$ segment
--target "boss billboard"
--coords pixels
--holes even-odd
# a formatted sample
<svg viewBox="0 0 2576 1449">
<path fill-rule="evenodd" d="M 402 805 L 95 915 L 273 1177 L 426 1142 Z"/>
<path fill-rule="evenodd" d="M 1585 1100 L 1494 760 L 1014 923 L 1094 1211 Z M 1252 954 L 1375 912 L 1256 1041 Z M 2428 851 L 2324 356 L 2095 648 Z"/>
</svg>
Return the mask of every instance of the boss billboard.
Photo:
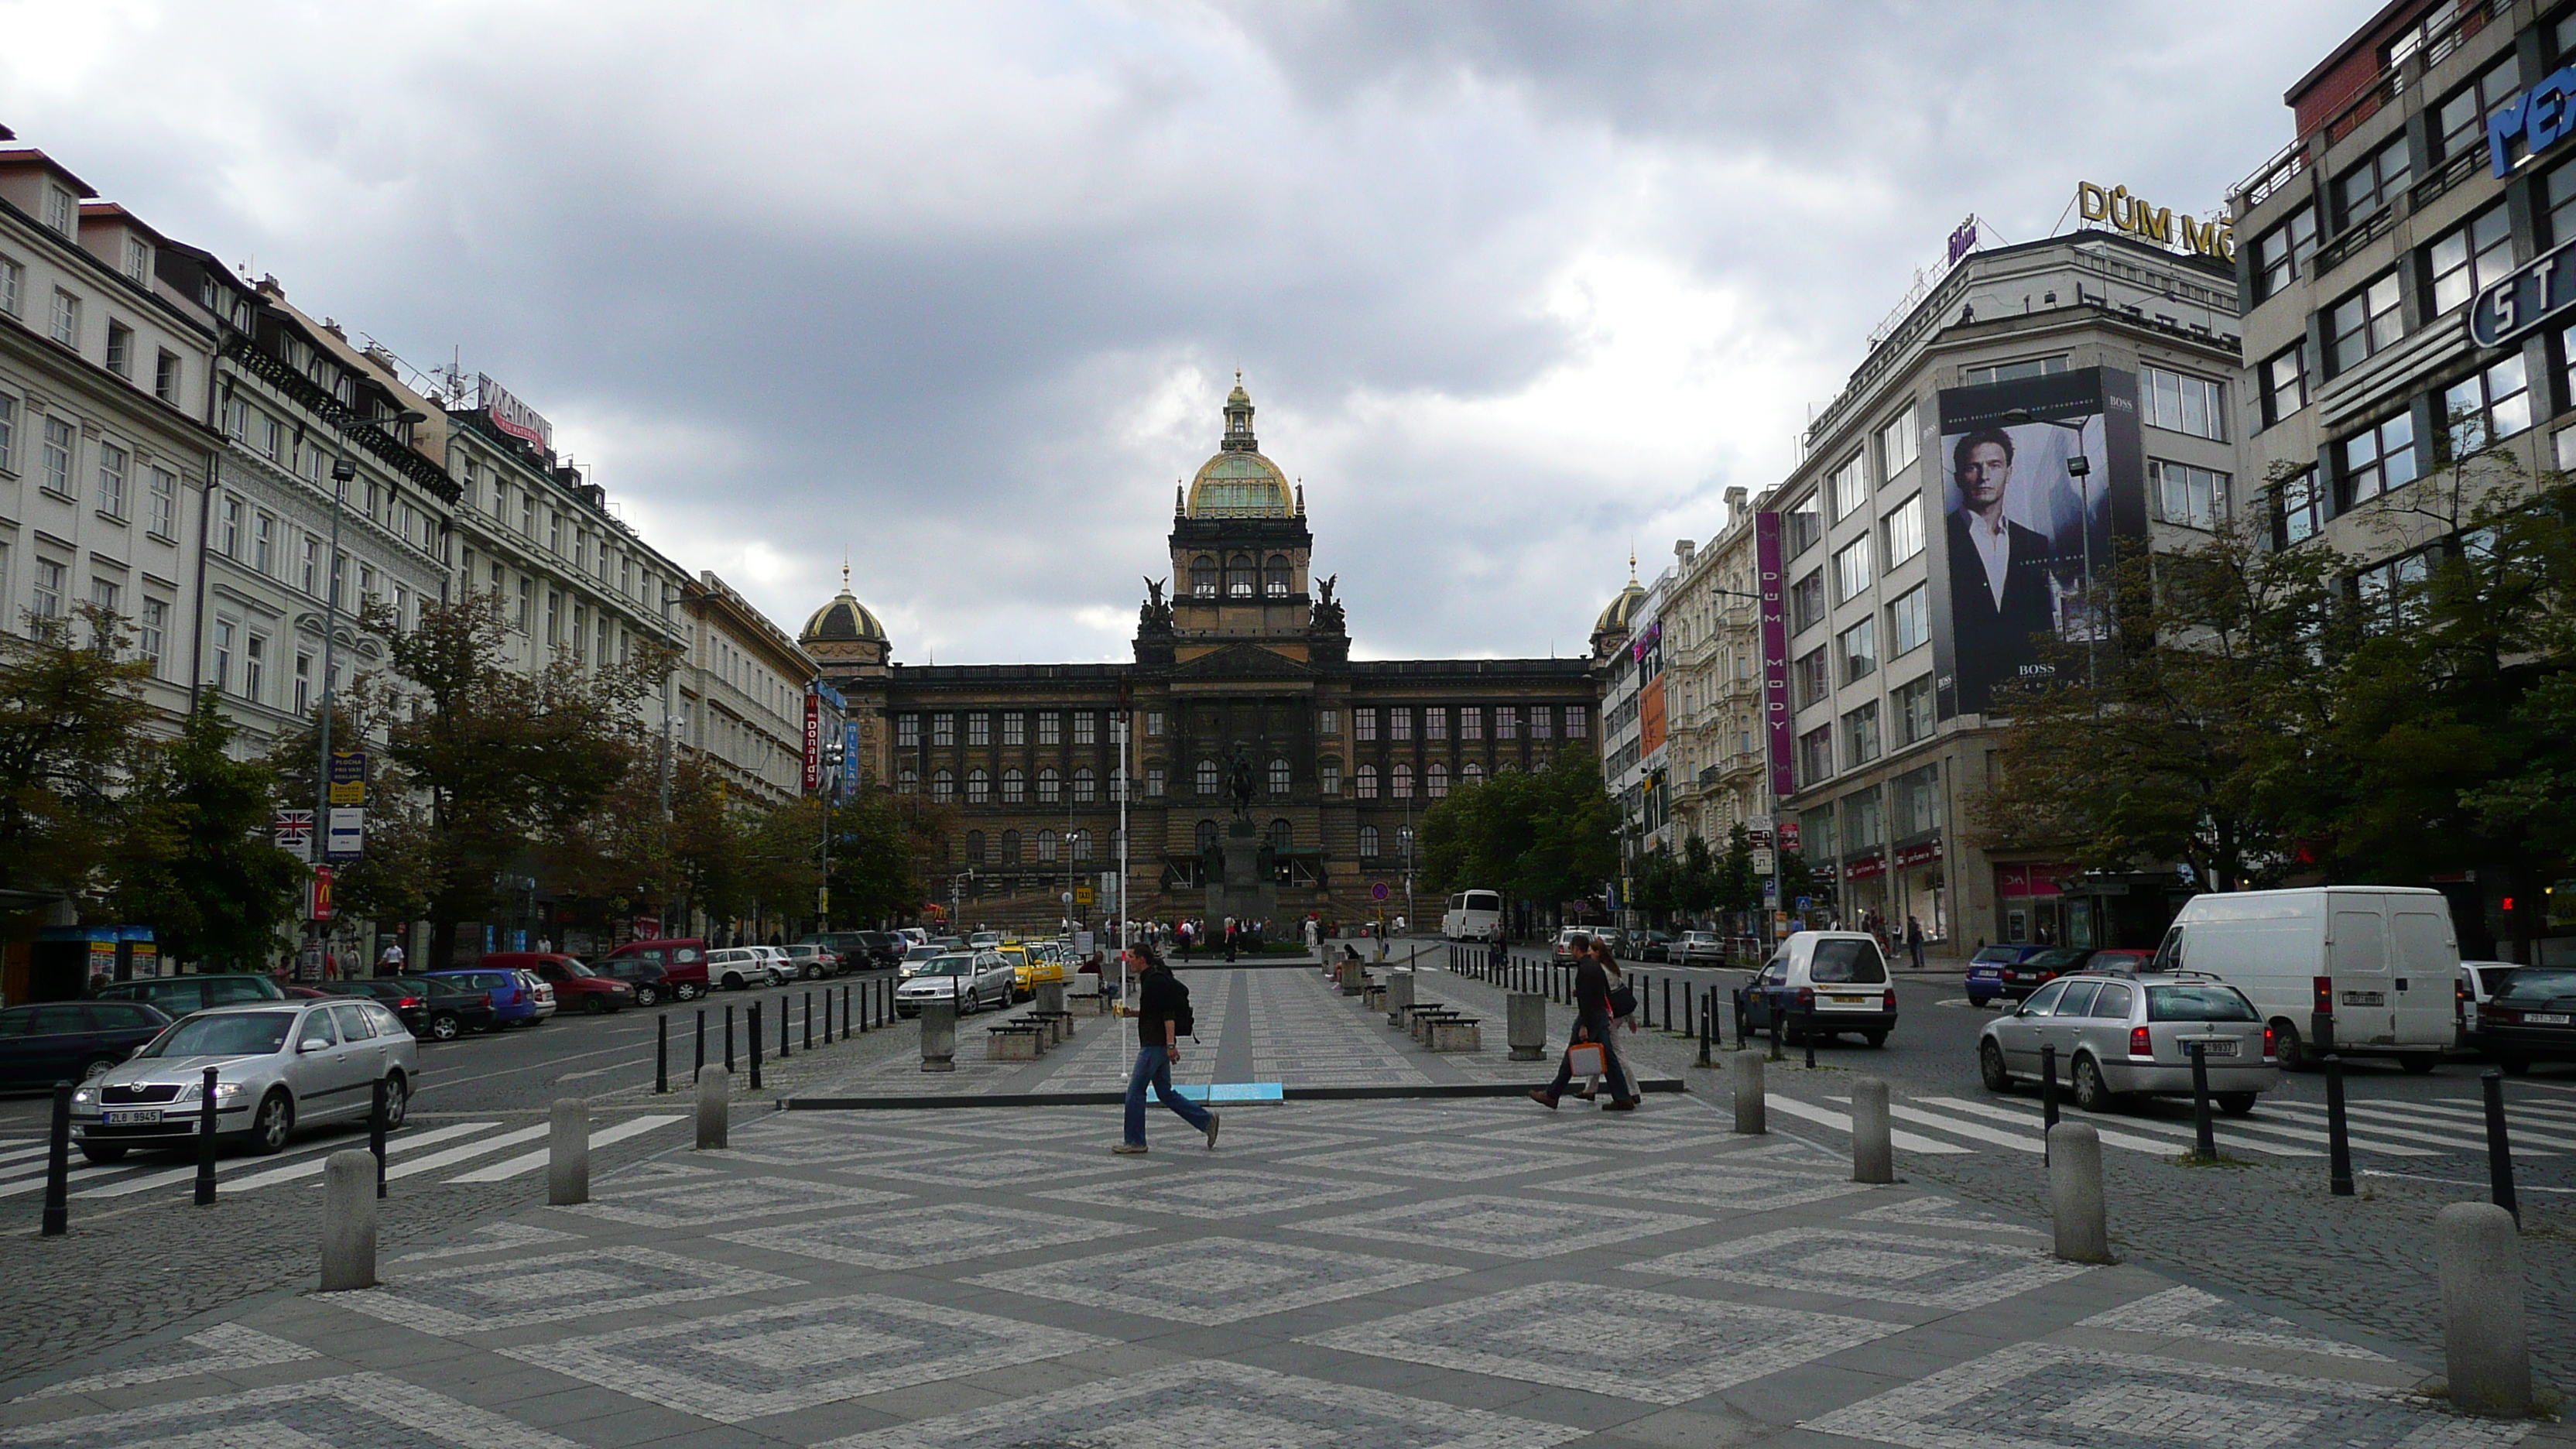
<svg viewBox="0 0 2576 1449">
<path fill-rule="evenodd" d="M 1988 712 L 1997 686 L 2053 673 L 2044 651 L 2049 638 L 2073 642 L 2099 636 L 2095 609 L 2115 556 L 2143 547 L 2149 533 L 2136 375 L 2112 369 L 2095 368 L 1942 391 L 1938 399 L 1946 480 L 1942 492 L 1942 543 L 1929 554 L 1938 717 Z"/>
</svg>

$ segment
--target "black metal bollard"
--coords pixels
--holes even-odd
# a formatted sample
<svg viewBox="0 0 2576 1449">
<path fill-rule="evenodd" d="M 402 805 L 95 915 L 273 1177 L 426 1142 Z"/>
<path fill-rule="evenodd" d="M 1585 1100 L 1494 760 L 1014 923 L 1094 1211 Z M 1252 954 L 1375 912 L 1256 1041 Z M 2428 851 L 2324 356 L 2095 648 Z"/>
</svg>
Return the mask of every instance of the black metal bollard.
<svg viewBox="0 0 2576 1449">
<path fill-rule="evenodd" d="M 194 1189 L 194 1204 L 201 1206 L 213 1205 L 216 1199 L 216 1141 L 218 1068 L 204 1068 L 201 1084 L 201 1103 L 197 1138 L 198 1158 Z"/>
<path fill-rule="evenodd" d="M 2046 1140 L 2048 1129 L 2053 1129 L 2059 1121 L 2058 1088 L 2056 1069 L 2056 1050 L 2054 1044 L 2043 1044 L 2042 1051 L 2043 1161 L 2044 1165 L 2049 1161 Z"/>
<path fill-rule="evenodd" d="M 851 987 L 845 983 L 840 990 L 840 1040 L 847 1041 L 851 1034 L 850 1015 Z M 829 1011 L 827 1005 L 827 1029 L 829 1024 Z"/>
<path fill-rule="evenodd" d="M 1804 1067 L 1811 1070 L 1816 1067 L 1816 1046 L 1815 1011 L 1811 1003 L 1803 1012 L 1802 1037 L 1804 1052 Z"/>
<path fill-rule="evenodd" d="M 877 1022 L 879 1028 L 889 1026 L 892 996 L 892 981 L 881 980 L 879 984 Z"/>
<path fill-rule="evenodd" d="M 2329 1054 L 2322 1060 L 2326 1078 L 2330 1171 L 2330 1194 L 2337 1196 L 2353 1196 L 2355 1191 L 2346 1113 L 2342 1063 L 2339 1054 Z"/>
<path fill-rule="evenodd" d="M 706 1010 L 701 1008 L 696 1011 L 694 1034 L 694 1055 L 692 1081 L 696 1081 L 707 1063 L 706 1040 Z"/>
<path fill-rule="evenodd" d="M 782 1061 L 790 1057 L 793 1005 L 793 999 L 782 995 L 778 1003 L 779 1010 L 780 1038 L 778 1056 Z"/>
<path fill-rule="evenodd" d="M 804 1021 L 802 1047 L 809 1052 L 813 1049 L 814 1033 L 814 995 L 809 991 L 804 994 Z M 828 1003 L 828 987 L 825 994 Z M 828 1027 L 825 1038 L 828 1042 Z"/>
<path fill-rule="evenodd" d="M 1699 1038 L 1698 1065 L 1709 1066 L 1712 1061 L 1711 1055 L 1716 1018 L 1716 1010 L 1713 991 L 1700 993 L 1698 1014 Z"/>
<path fill-rule="evenodd" d="M 62 1236 L 68 1231 L 68 1162 L 71 1142 L 70 1115 L 74 1086 L 67 1080 L 56 1085 L 49 1134 L 46 1176 L 40 1236 Z"/>
<path fill-rule="evenodd" d="M 754 1091 L 761 1088 L 762 1043 L 761 1004 L 755 1000 L 746 1007 L 747 1015 L 749 1058 L 749 1084 Z"/>
<path fill-rule="evenodd" d="M 667 1094 L 669 1090 L 668 1075 L 668 1026 L 667 1013 L 659 1013 L 657 1018 L 656 1070 L 655 1093 Z"/>
<path fill-rule="evenodd" d="M 377 1198 L 382 1199 L 387 1196 L 387 1175 L 386 1171 L 389 1079 L 380 1075 L 373 1083 L 372 1101 L 368 1124 L 369 1134 L 368 1149 L 375 1161 Z"/>
<path fill-rule="evenodd" d="M 1776 1001 L 1765 1000 L 1769 1034 L 1769 1061 L 1776 1062 L 1785 1060 L 1784 1014 L 1778 1008 Z"/>
<path fill-rule="evenodd" d="M 1672 1030 L 1672 981 L 1670 977 L 1662 979 L 1663 1001 L 1663 1012 L 1666 1031 Z M 1688 992 L 1686 987 L 1685 996 L 1687 1002 Z"/>
<path fill-rule="evenodd" d="M 724 1029 L 724 1068 L 729 1075 L 736 1070 L 735 1043 L 735 1007 L 731 1003 L 725 1006 Z"/>
<path fill-rule="evenodd" d="M 2214 1161 L 2217 1156 L 2206 1066 L 2206 1047 L 2202 1042 L 2192 1042 L 2188 1048 L 2191 1065 L 2194 1103 L 2195 1150 L 2204 1161 Z"/>
<path fill-rule="evenodd" d="M 2502 1073 L 2491 1067 L 2482 1074 L 2486 1130 L 2491 1186 L 2491 1202 L 2513 1215 L 2518 1226 L 2519 1216 L 2502 1090 Z"/>
</svg>

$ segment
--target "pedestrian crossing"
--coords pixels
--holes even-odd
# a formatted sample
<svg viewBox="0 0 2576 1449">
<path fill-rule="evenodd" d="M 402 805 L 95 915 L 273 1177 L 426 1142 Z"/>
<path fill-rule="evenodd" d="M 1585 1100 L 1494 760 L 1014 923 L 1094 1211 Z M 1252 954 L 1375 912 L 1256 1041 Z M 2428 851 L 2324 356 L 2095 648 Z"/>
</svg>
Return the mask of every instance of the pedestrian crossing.
<svg viewBox="0 0 2576 1449">
<path fill-rule="evenodd" d="M 388 1139 L 386 1177 L 389 1182 L 458 1170 L 438 1180 L 462 1185 L 499 1182 L 542 1171 L 550 1152 L 545 1146 L 486 1161 L 515 1147 L 542 1142 L 551 1129 L 546 1123 L 501 1132 L 498 1120 L 470 1120 L 400 1132 Z M 338 1133 L 297 1141 L 275 1157 L 247 1157 L 231 1151 L 217 1161 L 218 1192 L 228 1194 L 289 1185 L 318 1183 L 331 1153 L 367 1146 L 364 1134 Z M 187 1187 L 196 1177 L 195 1159 L 168 1153 L 143 1153 L 113 1164 L 88 1164 L 75 1151 L 66 1181 L 73 1200 L 110 1200 Z M 38 1194 L 44 1190 L 48 1147 L 43 1139 L 0 1139 L 0 1198 Z M 644 1114 L 596 1126 L 589 1137 L 595 1150 L 686 1121 L 681 1113 Z"/>
<path fill-rule="evenodd" d="M 2044 1108 L 2028 1095 L 1969 1097 L 1931 1094 L 1891 1098 L 1891 1141 L 1898 1151 L 1943 1157 L 1997 1151 L 2044 1156 Z M 2347 1100 L 2347 1139 L 2355 1155 L 2407 1159 L 2486 1155 L 2484 1102 L 2475 1096 L 2447 1096 L 2425 1101 L 2389 1099 Z M 2321 1159 L 2329 1153 L 2328 1116 L 2323 1103 L 2266 1097 L 2250 1116 L 2215 1115 L 2213 1137 L 2222 1151 L 2258 1159 Z M 2101 1114 L 2085 1114 L 2061 1096 L 2060 1116 L 2093 1124 L 2104 1147 L 2171 1157 L 2192 1147 L 2197 1136 L 2186 1103 Z M 2576 1154 L 2576 1094 L 2513 1098 L 2507 1105 L 2507 1135 L 2514 1158 L 2536 1160 Z M 1812 1101 L 1774 1090 L 1766 1100 L 1770 1112 L 1846 1134 L 1851 1131 L 1848 1096 L 1830 1094 Z"/>
</svg>

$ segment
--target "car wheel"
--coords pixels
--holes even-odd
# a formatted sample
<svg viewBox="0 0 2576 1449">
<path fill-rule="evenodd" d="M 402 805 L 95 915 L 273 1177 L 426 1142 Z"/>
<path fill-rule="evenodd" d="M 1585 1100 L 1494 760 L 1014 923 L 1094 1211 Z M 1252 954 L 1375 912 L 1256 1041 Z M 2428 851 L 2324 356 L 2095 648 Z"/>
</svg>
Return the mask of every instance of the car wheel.
<svg viewBox="0 0 2576 1449">
<path fill-rule="evenodd" d="M 293 1128 L 294 1110 L 291 1102 L 284 1090 L 272 1090 L 262 1101 L 255 1115 L 249 1138 L 252 1150 L 263 1155 L 276 1154 L 286 1146 Z"/>
<path fill-rule="evenodd" d="M 2221 1111 L 2232 1116 L 2244 1116 L 2251 1113 L 2258 1101 L 2258 1094 L 2253 1092 L 2227 1092 L 2214 1094 L 2213 1099 Z"/>
<path fill-rule="evenodd" d="M 658 990 L 652 986 L 638 984 L 635 989 L 635 1001 L 639 1007 L 650 1008 L 658 1004 L 660 998 Z"/>
<path fill-rule="evenodd" d="M 744 979 L 737 973 L 728 973 L 723 977 L 722 982 L 724 989 L 738 991 L 744 989 Z"/>
<path fill-rule="evenodd" d="M 454 1013 L 442 1012 L 434 1015 L 429 1024 L 429 1034 L 432 1040 L 443 1042 L 452 1042 L 462 1034 L 462 1023 Z"/>
<path fill-rule="evenodd" d="M 2077 1056 L 2073 1066 L 2074 1094 L 2078 1107 L 2090 1114 L 2109 1110 L 2116 1099 L 2103 1080 L 2098 1063 L 2089 1055 Z"/>
<path fill-rule="evenodd" d="M 2505 1075 L 2520 1076 L 2527 1074 L 2531 1064 L 2529 1059 L 2518 1056 L 2498 1055 L 2495 1060 Z"/>
<path fill-rule="evenodd" d="M 1867 1045 L 1872 1049 L 1883 1048 L 1888 1034 L 1884 1031 L 1871 1031 L 1863 1033 L 1863 1037 Z"/>
<path fill-rule="evenodd" d="M 2276 1020 L 2272 1025 L 2275 1043 L 2275 1057 L 2279 1068 L 2284 1071 L 2305 1071 L 2316 1065 L 2295 1026 L 2284 1020 Z"/>
<path fill-rule="evenodd" d="M 81 1073 L 81 1080 L 86 1081 L 97 1077 L 113 1069 L 119 1063 L 115 1057 L 97 1057 L 85 1064 Z"/>
<path fill-rule="evenodd" d="M 2439 1062 L 2438 1053 L 2408 1053 L 2399 1058 L 2402 1069 L 2409 1075 L 2423 1075 L 2431 1073 Z"/>
<path fill-rule="evenodd" d="M 684 1003 L 699 999 L 704 993 L 704 987 L 696 983 L 683 982 L 674 987 L 674 995 L 677 1000 Z"/>
<path fill-rule="evenodd" d="M 1998 1044 L 1990 1038 L 1981 1042 L 1979 1050 L 1979 1066 L 1982 1083 L 1990 1091 L 2000 1093 L 2011 1091 L 2012 1084 L 2003 1054 Z"/>
<path fill-rule="evenodd" d="M 126 1157 L 130 1149 L 124 1144 L 94 1144 L 83 1142 L 78 1147 L 85 1161 L 95 1164 L 107 1164 L 119 1161 Z"/>
<path fill-rule="evenodd" d="M 606 1015 L 613 1009 L 612 1003 L 605 993 L 589 993 L 586 999 L 585 1011 L 594 1015 Z"/>
<path fill-rule="evenodd" d="M 390 1132 L 402 1126 L 407 1117 L 408 1101 L 408 1083 L 401 1073 L 395 1072 L 388 1077 L 385 1090 L 385 1117 L 386 1129 Z"/>
</svg>

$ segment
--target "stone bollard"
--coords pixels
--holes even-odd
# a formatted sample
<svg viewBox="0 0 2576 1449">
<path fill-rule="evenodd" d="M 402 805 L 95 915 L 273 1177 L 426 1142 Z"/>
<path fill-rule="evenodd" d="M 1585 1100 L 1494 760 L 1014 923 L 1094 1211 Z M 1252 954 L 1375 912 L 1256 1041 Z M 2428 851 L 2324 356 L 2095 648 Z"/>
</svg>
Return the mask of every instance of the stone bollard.
<svg viewBox="0 0 2576 1449">
<path fill-rule="evenodd" d="M 696 1148 L 700 1150 L 723 1149 L 728 1145 L 731 1076 L 713 1064 L 699 1068 L 697 1073 L 695 1108 Z"/>
<path fill-rule="evenodd" d="M 2532 1412 L 2533 1400 L 2516 1221 L 2507 1210 L 2491 1203 L 2453 1203 L 2437 1215 L 2436 1234 L 2448 1391 L 2451 1404 L 2462 1412 L 2500 1418 L 2525 1418 Z"/>
<path fill-rule="evenodd" d="M 1411 971 L 1388 972 L 1384 995 L 1384 1004 L 1390 1026 L 1405 1024 L 1407 1010 L 1415 1001 L 1415 977 Z"/>
<path fill-rule="evenodd" d="M 945 1073 L 955 1071 L 956 1028 L 957 1012 L 955 1001 L 925 1002 L 919 1010 L 921 1070 L 927 1073 Z"/>
<path fill-rule="evenodd" d="M 332 1152 L 325 1163 L 325 1191 L 321 1247 L 321 1291 L 330 1292 L 369 1288 L 376 1285 L 377 1235 L 376 1162 L 371 1153 L 357 1148 Z"/>
<path fill-rule="evenodd" d="M 1062 980 L 1035 982 L 1033 1007 L 1036 1011 L 1061 1018 L 1066 1014 L 1066 985 Z M 1071 1030 L 1069 1021 L 1065 1021 L 1059 1029 L 1067 1033 Z"/>
<path fill-rule="evenodd" d="M 1881 1079 L 1863 1078 L 1854 1080 L 1851 1101 L 1854 1183 L 1889 1184 L 1894 1182 L 1888 1083 Z"/>
<path fill-rule="evenodd" d="M 2106 1264 L 2114 1261 L 2109 1250 L 2100 1143 L 2097 1129 L 2088 1122 L 2062 1121 L 2047 1131 L 2048 1168 L 2056 1257 L 2073 1263 Z"/>
<path fill-rule="evenodd" d="M 1534 993 L 1514 992 L 1507 995 L 1507 1039 L 1510 1061 L 1543 1061 L 1547 1033 L 1546 1004 L 1544 998 Z"/>
<path fill-rule="evenodd" d="M 552 1206 L 576 1205 L 588 1202 L 589 1172 L 589 1126 L 587 1102 L 579 1099 L 561 1099 L 553 1103 L 549 1135 L 548 1204 Z"/>
<path fill-rule="evenodd" d="M 1739 1051 L 1728 1058 L 1728 1070 L 1734 1105 L 1734 1133 L 1746 1135 L 1767 1135 L 1767 1118 L 1764 1077 L 1764 1058 L 1756 1052 Z"/>
</svg>

